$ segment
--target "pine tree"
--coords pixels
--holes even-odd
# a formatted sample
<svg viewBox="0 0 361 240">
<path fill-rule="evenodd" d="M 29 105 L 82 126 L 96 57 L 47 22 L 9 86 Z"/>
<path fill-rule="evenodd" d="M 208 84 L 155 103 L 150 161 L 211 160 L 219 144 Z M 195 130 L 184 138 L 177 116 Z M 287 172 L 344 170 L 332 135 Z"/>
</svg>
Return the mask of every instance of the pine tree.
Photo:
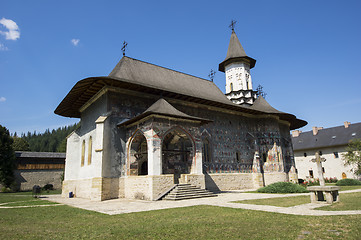
<svg viewBox="0 0 361 240">
<path fill-rule="evenodd" d="M 0 125 L 0 183 L 6 187 L 10 187 L 10 186 L 14 181 L 14 172 L 13 172 L 15 168 L 15 155 L 14 151 L 12 147 L 13 140 L 10 135 L 8 129 Z"/>
<path fill-rule="evenodd" d="M 76 129 L 77 125 L 78 124 L 62 127 L 57 128 L 59 129 L 54 129 L 50 131 L 50 129 L 46 129 L 44 133 L 36 133 L 34 130 L 34 133 L 28 132 L 27 135 L 23 134 L 22 133 L 22 137 L 29 143 L 30 151 L 41 152 L 66 152 L 66 138 L 70 133 Z"/>
<path fill-rule="evenodd" d="M 13 139 L 13 143 L 12 146 L 14 151 L 30 151 L 29 143 L 23 138 L 17 137 L 14 135 Z"/>
</svg>

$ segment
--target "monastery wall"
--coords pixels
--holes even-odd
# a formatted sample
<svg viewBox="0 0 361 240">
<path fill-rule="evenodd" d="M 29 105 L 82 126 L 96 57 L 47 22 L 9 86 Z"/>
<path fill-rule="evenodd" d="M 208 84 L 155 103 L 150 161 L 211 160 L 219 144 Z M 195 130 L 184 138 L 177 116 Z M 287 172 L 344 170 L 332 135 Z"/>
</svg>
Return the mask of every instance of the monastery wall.
<svg viewBox="0 0 361 240">
<path fill-rule="evenodd" d="M 14 173 L 15 179 L 19 186 L 19 190 L 22 191 L 32 190 L 33 186 L 36 185 L 40 185 L 38 186 L 43 187 L 47 184 L 52 184 L 55 190 L 56 189 L 61 189 L 62 187 L 61 183 L 62 181 L 62 176 L 64 172 L 62 169 L 23 169 L 19 170 L 15 170 Z"/>
<path fill-rule="evenodd" d="M 318 173 L 317 167 L 316 163 L 312 162 L 311 159 L 315 158 L 315 152 L 321 149 L 322 153 L 322 157 L 327 160 L 321 164 L 324 169 L 324 177 L 342 179 L 342 173 L 345 173 L 347 178 L 357 178 L 357 176 L 353 174 L 351 166 L 344 166 L 342 158 L 342 154 L 346 154 L 345 147 L 347 146 L 342 146 L 334 147 L 322 148 L 318 149 L 314 149 L 295 151 L 295 156 L 296 166 L 298 173 L 299 178 L 307 180 L 311 178 L 310 171 L 313 171 L 314 178 L 319 178 Z M 306 156 L 303 155 L 306 153 Z M 337 155 L 334 154 L 337 153 Z"/>
</svg>

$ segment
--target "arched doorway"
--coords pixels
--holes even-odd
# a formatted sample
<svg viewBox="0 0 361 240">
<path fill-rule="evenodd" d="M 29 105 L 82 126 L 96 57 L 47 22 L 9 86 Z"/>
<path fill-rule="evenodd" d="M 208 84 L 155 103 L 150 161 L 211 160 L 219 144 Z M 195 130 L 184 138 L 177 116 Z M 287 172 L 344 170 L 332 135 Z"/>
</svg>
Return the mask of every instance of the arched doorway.
<svg viewBox="0 0 361 240">
<path fill-rule="evenodd" d="M 162 146 L 162 170 L 163 174 L 174 174 L 174 183 L 179 183 L 179 179 L 181 174 L 190 174 L 191 170 L 194 152 L 192 141 L 190 138 L 183 130 L 176 128 L 166 134 L 163 139 Z"/>
<path fill-rule="evenodd" d="M 129 175 L 135 176 L 140 175 L 148 175 L 148 162 L 147 147 L 147 143 L 146 139 L 141 131 L 138 131 L 133 137 L 133 139 L 130 145 L 129 158 Z"/>
</svg>

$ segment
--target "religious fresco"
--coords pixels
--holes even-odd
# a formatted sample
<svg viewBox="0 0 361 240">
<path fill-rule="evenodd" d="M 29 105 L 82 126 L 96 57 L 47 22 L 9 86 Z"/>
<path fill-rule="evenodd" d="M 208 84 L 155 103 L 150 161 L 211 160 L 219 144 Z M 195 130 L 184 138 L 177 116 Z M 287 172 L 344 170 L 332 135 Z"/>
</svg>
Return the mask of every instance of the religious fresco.
<svg viewBox="0 0 361 240">
<path fill-rule="evenodd" d="M 213 122 L 200 126 L 185 122 L 179 122 L 167 119 L 158 119 L 155 121 L 148 121 L 141 124 L 141 130 L 144 132 L 152 131 L 153 136 L 148 136 L 158 139 L 163 139 L 168 130 L 178 126 L 184 130 L 191 136 L 194 142 L 202 142 L 203 148 L 195 151 L 202 151 L 203 157 L 203 171 L 209 173 L 247 173 L 254 172 L 254 157 L 257 152 L 262 165 L 266 164 L 265 171 L 280 171 L 289 170 L 294 164 L 292 146 L 289 144 L 290 140 L 289 134 L 287 135 L 288 126 L 281 126 L 277 119 L 271 118 L 259 118 L 251 119 L 247 117 L 239 115 L 230 115 L 226 113 L 214 112 L 210 110 L 190 107 L 189 106 L 173 104 L 178 110 L 190 115 L 213 120 Z M 143 99 L 135 97 L 134 98 L 120 97 L 112 99 L 118 104 L 116 114 L 121 118 L 131 118 L 137 116 L 147 109 L 154 102 L 148 102 Z M 175 154 L 165 154 L 166 158 L 169 159 L 168 168 L 162 171 L 171 173 L 175 162 L 170 159 L 181 158 Z M 127 130 L 127 140 L 137 130 L 139 126 L 134 126 Z M 266 163 L 274 161 L 276 159 L 283 163 L 277 167 Z M 278 146 L 277 150 L 273 147 Z M 205 149 L 205 141 L 207 148 Z M 182 171 L 186 171 L 185 167 Z"/>
<path fill-rule="evenodd" d="M 284 171 L 283 163 L 283 159 L 282 148 L 276 144 L 276 141 L 271 149 L 269 150 L 267 154 L 267 159 L 263 166 L 264 173 L 265 172 L 280 172 Z"/>
</svg>

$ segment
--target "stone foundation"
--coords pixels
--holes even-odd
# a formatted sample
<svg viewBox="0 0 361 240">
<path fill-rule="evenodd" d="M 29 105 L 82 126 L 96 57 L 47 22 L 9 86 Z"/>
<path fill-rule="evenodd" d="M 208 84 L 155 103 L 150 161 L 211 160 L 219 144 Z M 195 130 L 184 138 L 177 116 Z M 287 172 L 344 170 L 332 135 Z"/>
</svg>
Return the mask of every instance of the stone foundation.
<svg viewBox="0 0 361 240">
<path fill-rule="evenodd" d="M 158 175 L 136 176 L 128 176 L 121 179 L 120 182 L 124 182 L 124 186 L 123 189 L 119 191 L 124 197 L 124 198 L 133 199 L 155 200 L 162 193 L 166 190 L 170 188 L 174 183 L 173 175 L 169 174 L 167 175 Z M 124 192 L 124 195 L 121 193 Z"/>
<path fill-rule="evenodd" d="M 163 175 L 128 176 L 119 178 L 97 178 L 78 180 L 69 180 L 63 181 L 63 186 L 62 197 L 69 197 L 69 192 L 73 192 L 75 197 L 85 198 L 98 201 L 117 198 L 152 200 L 156 199 L 169 188 L 174 185 L 174 178 L 173 174 L 167 174 Z M 276 182 L 281 182 L 288 181 L 288 173 L 276 172 L 274 173 L 264 173 L 264 179 L 262 173 L 228 173 L 206 174 L 181 174 L 180 183 L 188 183 L 195 186 L 215 192 L 220 191 L 251 189 L 257 189 L 263 186 Z"/>
<path fill-rule="evenodd" d="M 62 192 L 62 197 L 69 197 L 69 192 L 73 192 L 75 198 L 76 197 L 91 199 L 92 194 L 90 190 L 92 186 L 92 179 L 84 179 L 82 180 L 67 180 L 63 181 Z"/>
<path fill-rule="evenodd" d="M 221 191 L 234 190 L 251 189 L 258 188 L 261 183 L 263 186 L 262 174 L 258 173 L 220 173 L 218 174 L 205 174 L 205 183 L 206 189 L 214 192 Z"/>
<path fill-rule="evenodd" d="M 84 198 L 99 201 L 117 198 L 119 197 L 119 192 L 120 186 L 119 188 L 120 181 L 119 183 L 119 178 L 91 178 L 93 179 L 71 180 L 67 180 L 63 181 L 62 193 L 62 197 L 69 197 L 69 192 L 73 192 L 74 197 Z"/>
<path fill-rule="evenodd" d="M 270 173 L 264 173 L 264 181 L 265 185 L 269 185 L 276 182 L 287 182 L 289 181 L 288 176 L 288 174 L 284 172 L 272 172 Z"/>
<path fill-rule="evenodd" d="M 190 184 L 194 186 L 199 187 L 203 189 L 205 189 L 205 178 L 204 174 L 181 174 L 180 184 L 181 183 L 185 183 Z"/>
<path fill-rule="evenodd" d="M 256 189 L 260 188 L 264 186 L 264 181 L 262 173 L 254 173 L 252 174 L 253 182 L 253 188 Z"/>
</svg>

